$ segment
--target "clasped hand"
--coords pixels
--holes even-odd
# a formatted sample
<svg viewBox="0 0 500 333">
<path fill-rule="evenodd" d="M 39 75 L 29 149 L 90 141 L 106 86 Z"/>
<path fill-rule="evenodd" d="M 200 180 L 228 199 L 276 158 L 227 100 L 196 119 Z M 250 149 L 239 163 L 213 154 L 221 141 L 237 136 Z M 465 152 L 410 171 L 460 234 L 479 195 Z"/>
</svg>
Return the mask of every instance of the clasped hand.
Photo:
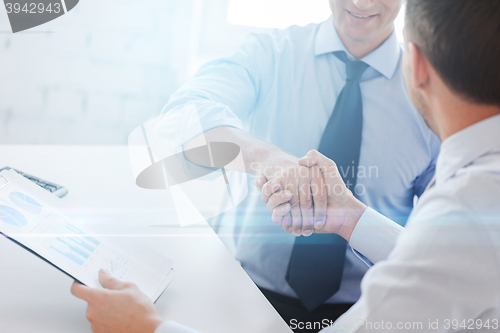
<svg viewBox="0 0 500 333">
<path fill-rule="evenodd" d="M 256 187 L 261 193 L 261 198 L 272 215 L 272 221 L 282 226 L 284 230 L 297 236 L 309 236 L 313 233 L 337 233 L 348 241 L 357 222 L 367 207 L 354 197 L 351 191 L 346 187 L 334 162 L 313 149 L 304 157 L 298 160 L 298 164 L 293 167 L 289 167 L 281 174 L 274 173 L 262 174 L 257 177 Z"/>
</svg>

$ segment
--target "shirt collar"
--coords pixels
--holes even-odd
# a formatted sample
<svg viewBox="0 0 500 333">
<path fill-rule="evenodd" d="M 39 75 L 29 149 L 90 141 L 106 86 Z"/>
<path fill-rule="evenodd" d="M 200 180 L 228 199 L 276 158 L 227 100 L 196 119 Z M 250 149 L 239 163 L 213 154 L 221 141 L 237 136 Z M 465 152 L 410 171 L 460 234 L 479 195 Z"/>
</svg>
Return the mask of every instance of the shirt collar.
<svg viewBox="0 0 500 333">
<path fill-rule="evenodd" d="M 363 61 L 389 79 L 393 77 L 398 65 L 401 53 L 401 49 L 397 39 L 396 33 L 393 31 L 390 37 L 375 50 L 360 60 Z M 320 24 L 315 39 L 315 56 L 338 51 L 343 51 L 347 53 L 350 58 L 354 58 L 347 50 L 334 26 L 333 18 L 331 15 L 328 20 Z"/>
<path fill-rule="evenodd" d="M 445 140 L 442 144 L 440 154 L 437 161 L 436 170 L 436 182 L 440 183 L 454 176 L 458 170 L 471 164 L 479 157 L 494 153 L 500 153 L 500 120 L 500 114 L 484 120 L 468 127 L 456 133 Z"/>
</svg>

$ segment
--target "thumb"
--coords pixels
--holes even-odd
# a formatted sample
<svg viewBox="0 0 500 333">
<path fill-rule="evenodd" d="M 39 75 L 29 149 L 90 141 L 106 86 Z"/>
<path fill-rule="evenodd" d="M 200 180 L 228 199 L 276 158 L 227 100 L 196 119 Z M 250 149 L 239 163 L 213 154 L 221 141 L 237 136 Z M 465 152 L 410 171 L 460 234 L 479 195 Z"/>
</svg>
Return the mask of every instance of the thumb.
<svg viewBox="0 0 500 333">
<path fill-rule="evenodd" d="M 337 181 L 337 179 L 341 179 L 336 163 L 316 150 L 312 150 L 307 153 L 307 155 L 299 160 L 300 165 L 309 167 L 316 166 L 320 169 L 326 182 Z"/>
<path fill-rule="evenodd" d="M 126 288 L 126 283 L 112 277 L 106 270 L 102 269 L 99 272 L 99 280 L 102 286 L 107 289 L 114 290 L 120 290 Z"/>
<path fill-rule="evenodd" d="M 84 300 L 87 301 L 89 300 L 92 294 L 93 290 L 90 288 L 75 281 L 74 281 L 71 288 L 71 293 L 76 297 Z"/>
<path fill-rule="evenodd" d="M 310 167 L 314 166 L 318 164 L 318 159 L 319 155 L 321 155 L 318 151 L 314 150 L 310 150 L 304 157 L 300 158 L 298 162 L 300 166 Z"/>
<path fill-rule="evenodd" d="M 316 150 L 310 150 L 303 158 L 299 159 L 299 164 L 303 166 L 311 167 L 314 166 L 318 166 L 321 170 L 335 171 L 337 170 L 335 162 L 325 156 Z"/>
<path fill-rule="evenodd" d="M 267 181 L 267 178 L 263 175 L 259 175 L 256 180 L 256 185 L 255 185 L 258 191 L 259 190 L 261 193 L 263 187 Z"/>
</svg>

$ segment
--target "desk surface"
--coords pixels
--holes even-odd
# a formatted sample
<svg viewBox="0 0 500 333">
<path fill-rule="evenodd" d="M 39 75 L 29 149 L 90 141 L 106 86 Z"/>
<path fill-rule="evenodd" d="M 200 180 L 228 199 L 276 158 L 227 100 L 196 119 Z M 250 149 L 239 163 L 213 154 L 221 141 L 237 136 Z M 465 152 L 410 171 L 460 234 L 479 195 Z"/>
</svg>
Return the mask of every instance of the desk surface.
<svg viewBox="0 0 500 333">
<path fill-rule="evenodd" d="M 70 193 L 63 199 L 72 209 L 66 213 L 86 223 L 92 223 L 94 230 L 107 237 L 129 237 L 175 260 L 176 277 L 155 305 L 163 318 L 177 321 L 206 333 L 241 333 L 292 332 L 285 323 L 232 256 L 208 225 L 179 228 L 168 191 L 143 190 L 135 186 L 126 146 L 40 146 L 0 145 L 0 167 L 9 166 L 50 181 L 66 186 Z M 2 289 L 0 300 L 0 320 L 2 332 L 17 333 L 90 332 L 90 326 L 85 317 L 86 303 L 73 297 L 69 291 L 72 280 L 66 276 L 5 238 L 0 238 L 0 285 Z"/>
</svg>

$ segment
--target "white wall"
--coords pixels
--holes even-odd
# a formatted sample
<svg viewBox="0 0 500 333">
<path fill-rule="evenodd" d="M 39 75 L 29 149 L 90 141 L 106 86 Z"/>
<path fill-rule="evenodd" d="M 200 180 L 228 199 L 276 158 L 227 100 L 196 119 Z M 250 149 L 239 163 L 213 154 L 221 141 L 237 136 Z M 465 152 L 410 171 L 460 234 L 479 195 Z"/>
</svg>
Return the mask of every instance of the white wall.
<svg viewBox="0 0 500 333">
<path fill-rule="evenodd" d="M 129 133 L 143 122 L 159 114 L 173 91 L 190 77 L 202 63 L 221 54 L 231 45 L 238 44 L 250 31 L 263 31 L 272 22 L 261 18 L 289 15 L 276 21 L 277 28 L 286 23 L 302 23 L 296 13 L 308 8 L 308 21 L 320 21 L 329 15 L 325 11 L 327 0 L 294 0 L 288 11 L 279 12 L 283 0 L 141 0 L 82 0 L 73 10 L 56 20 L 21 33 L 11 34 L 5 9 L 0 5 L 0 144 L 125 144 Z M 239 26 L 234 24 L 245 11 L 253 16 Z M 248 10 L 248 5 L 261 6 L 253 15 Z M 232 7 L 228 24 L 228 9 L 230 2 Z M 258 16 L 259 10 L 268 16 Z"/>
<path fill-rule="evenodd" d="M 129 132 L 144 121 L 159 114 L 171 94 L 187 76 L 192 65 L 189 61 L 195 58 L 193 51 L 193 16 L 201 2 L 194 0 L 82 0 L 75 9 L 58 19 L 23 33 L 11 34 L 5 9 L 0 6 L 0 96 L 0 143 L 108 144 L 125 143 Z"/>
</svg>

